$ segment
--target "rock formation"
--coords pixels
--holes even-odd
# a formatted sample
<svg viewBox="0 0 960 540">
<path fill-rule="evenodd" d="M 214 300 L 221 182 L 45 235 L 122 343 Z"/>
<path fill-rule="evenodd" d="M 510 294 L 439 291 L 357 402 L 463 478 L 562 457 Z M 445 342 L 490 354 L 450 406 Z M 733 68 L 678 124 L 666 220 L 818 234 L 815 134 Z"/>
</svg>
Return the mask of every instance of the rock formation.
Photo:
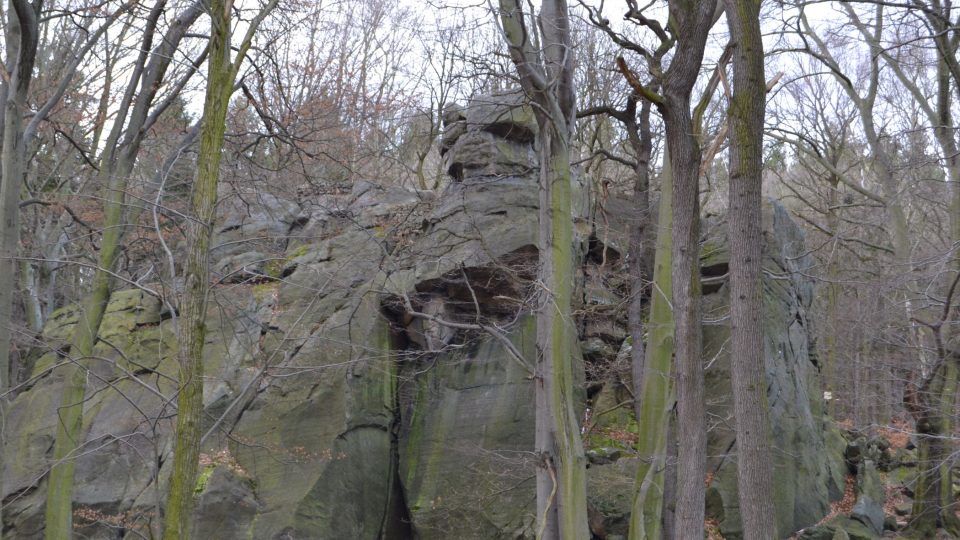
<svg viewBox="0 0 960 540">
<path fill-rule="evenodd" d="M 208 318 L 205 394 L 206 429 L 195 521 L 198 537 L 271 539 L 532 538 L 534 533 L 533 391 L 528 364 L 535 354 L 534 310 L 537 245 L 536 121 L 513 95 L 476 99 L 465 108 L 448 108 L 442 147 L 452 183 L 439 195 L 362 182 L 300 203 L 251 193 L 227 202 L 214 258 L 221 278 Z M 89 377 L 84 444 L 78 454 L 74 523 L 84 538 L 131 538 L 155 526 L 169 470 L 176 376 L 174 318 L 157 299 L 137 289 L 114 293 Z M 778 519 L 785 532 L 817 522 L 843 490 L 843 462 L 824 429 L 816 363 L 810 344 L 812 285 L 803 275 L 808 262 L 799 229 L 779 206 L 771 205 L 766 213 L 765 345 L 776 454 Z M 599 210 L 581 181 L 575 188 L 575 229 L 583 271 L 579 282 L 581 356 L 590 373 L 582 397 L 593 413 L 621 400 L 627 382 L 594 376 L 616 361 L 626 335 L 622 276 L 629 202 L 611 196 Z M 4 528 L 11 538 L 40 538 L 45 484 L 62 382 L 54 366 L 70 357 L 66 346 L 78 316 L 73 306 L 57 311 L 33 356 L 32 377 L 20 390 L 8 412 L 4 468 Z M 734 475 L 735 457 L 726 353 L 724 229 L 711 220 L 704 241 L 705 351 L 711 431 L 709 511 L 730 539 L 739 531 Z M 596 533 L 623 534 L 634 478 L 628 443 L 612 449 L 606 442 L 591 447 L 590 498 Z M 637 431 L 628 407 L 588 425 Z"/>
</svg>

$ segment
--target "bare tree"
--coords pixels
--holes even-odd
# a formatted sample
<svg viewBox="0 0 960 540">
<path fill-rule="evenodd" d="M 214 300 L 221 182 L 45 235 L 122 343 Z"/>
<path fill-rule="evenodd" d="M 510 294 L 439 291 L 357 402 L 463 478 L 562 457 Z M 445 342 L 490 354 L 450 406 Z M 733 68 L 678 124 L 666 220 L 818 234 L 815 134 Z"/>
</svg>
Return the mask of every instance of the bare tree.
<svg viewBox="0 0 960 540">
<path fill-rule="evenodd" d="M 211 22 L 207 84 L 196 175 L 191 204 L 194 219 L 190 223 L 187 239 L 188 253 L 185 268 L 185 286 L 182 313 L 178 329 L 179 393 L 173 469 L 167 500 L 163 538 L 168 540 L 189 539 L 192 533 L 191 521 L 200 447 L 203 403 L 203 349 L 205 344 L 207 307 L 210 285 L 209 253 L 215 218 L 220 166 L 228 107 L 238 73 L 259 26 L 280 0 L 269 0 L 257 13 L 248 27 L 235 56 L 231 61 L 231 24 L 232 0 L 212 0 L 207 7 Z"/>
<path fill-rule="evenodd" d="M 536 450 L 539 455 L 537 474 L 537 494 L 538 538 L 586 539 L 589 535 L 587 526 L 585 458 L 573 398 L 575 361 L 572 356 L 574 331 L 571 306 L 574 275 L 570 155 L 570 145 L 575 119 L 575 98 L 573 86 L 574 53 L 571 47 L 570 22 L 566 0 L 548 0 L 543 3 L 538 18 L 542 50 L 536 50 L 535 31 L 527 22 L 521 3 L 517 0 L 500 0 L 500 19 L 510 55 L 519 75 L 522 87 L 533 103 L 540 131 L 538 142 L 540 162 L 540 281 L 545 293 L 537 319 L 537 340 L 538 356 L 535 385 L 536 405 Z"/>
<path fill-rule="evenodd" d="M 87 375 L 86 362 L 91 357 L 115 277 L 115 267 L 125 230 L 124 224 L 127 211 L 126 199 L 130 176 L 143 140 L 148 130 L 173 101 L 170 93 L 157 104 L 155 100 L 177 49 L 191 26 L 203 11 L 199 2 L 191 4 L 174 19 L 155 47 L 153 41 L 159 32 L 157 25 L 166 8 L 166 0 L 158 0 L 149 13 L 140 51 L 105 146 L 99 173 L 102 186 L 106 186 L 104 210 L 104 229 L 93 286 L 85 301 L 70 350 L 74 361 L 67 366 L 51 472 L 47 495 L 46 538 L 59 538 L 72 530 L 72 499 L 75 449 L 82 443 L 83 405 Z M 193 66 L 173 84 L 174 95 L 183 87 L 196 70 Z"/>
<path fill-rule="evenodd" d="M 794 31 L 800 45 L 797 49 L 815 59 L 831 75 L 854 108 L 868 154 L 867 170 L 877 188 L 840 166 L 835 152 L 816 151 L 810 140 L 800 135 L 780 138 L 798 143 L 797 148 L 827 172 L 835 185 L 841 184 L 886 211 L 884 238 L 891 247 L 878 246 L 891 253 L 901 286 L 895 292 L 895 303 L 901 310 L 899 327 L 906 328 L 913 357 L 917 359 L 907 370 L 920 372 L 918 388 L 907 388 L 906 392 L 919 400 L 909 407 L 915 421 L 923 470 L 919 476 L 910 527 L 917 536 L 934 535 L 938 525 L 955 532 L 960 526 L 952 509 L 951 468 L 948 461 L 950 443 L 943 438 L 952 431 L 958 372 L 955 361 L 945 360 L 940 347 L 923 345 L 939 332 L 919 314 L 944 300 L 930 299 L 925 290 L 946 287 L 944 276 L 955 270 L 923 277 L 918 252 L 929 234 L 916 218 L 911 222 L 911 199 L 918 190 L 908 175 L 898 169 L 902 153 L 889 131 L 897 127 L 887 113 L 893 98 L 883 93 L 897 94 L 898 90 L 886 90 L 887 81 L 897 83 L 928 126 L 899 126 L 904 130 L 931 129 L 942 157 L 941 163 L 949 179 L 948 190 L 954 190 L 949 214 L 951 246 L 947 245 L 945 262 L 954 261 L 957 221 L 957 180 L 960 176 L 956 142 L 951 130 L 951 81 L 954 77 L 956 39 L 949 38 L 950 8 L 935 3 L 917 2 L 907 7 L 867 1 L 869 12 L 863 13 L 846 3 L 840 7 L 857 36 L 866 46 L 870 54 L 863 66 L 846 67 L 838 47 L 809 21 L 802 5 Z M 911 68 L 908 49 L 898 36 L 890 47 L 886 37 L 893 14 L 912 17 L 930 32 L 912 38 L 934 42 L 934 91 L 922 85 L 924 68 Z M 838 234 L 839 220 L 831 214 L 827 228 Z M 833 338 L 827 344 L 831 356 L 836 351 Z M 894 75 L 892 80 L 882 78 L 886 67 Z M 899 22 L 896 31 L 910 30 L 904 22 Z M 831 284 L 831 298 L 835 298 L 836 288 Z M 831 299 L 831 312 L 836 310 Z"/>
<path fill-rule="evenodd" d="M 40 44 L 41 16 L 44 6 L 43 0 L 15 0 L 10 3 L 6 32 L 9 74 L 5 77 L 2 92 L 5 101 L 2 117 L 3 130 L 2 169 L 3 182 L 0 188 L 0 394 L 5 393 L 10 383 L 10 362 L 13 327 L 13 312 L 20 225 L 21 193 L 27 170 L 27 153 L 41 124 L 59 103 L 72 83 L 79 67 L 113 21 L 132 6 L 132 2 L 123 5 L 105 18 L 98 28 L 91 32 L 96 17 L 84 17 L 76 50 L 60 50 L 65 54 L 73 54 L 72 58 L 65 59 L 60 76 L 54 79 L 55 85 L 47 98 L 24 124 L 28 109 L 28 101 Z M 35 329 L 41 320 L 35 316 L 32 320 Z M 0 398 L 0 417 L 3 404 Z"/>
<path fill-rule="evenodd" d="M 39 18 L 43 3 L 39 0 L 33 2 L 19 0 L 10 3 L 12 9 L 8 10 L 7 41 L 10 75 L 3 88 L 4 101 L 3 128 L 2 176 L 3 180 L 0 195 L 0 226 L 2 230 L 0 238 L 0 277 L 5 282 L 0 282 L 0 356 L 0 390 L 5 390 L 9 385 L 9 356 L 11 333 L 15 267 L 19 234 L 19 200 L 21 184 L 24 173 L 25 142 L 23 131 L 23 120 L 27 107 L 27 99 L 33 74 L 39 40 Z"/>
<path fill-rule="evenodd" d="M 664 25 L 649 16 L 634 2 L 628 2 L 627 18 L 654 35 L 658 43 L 654 50 L 630 40 L 612 28 L 608 20 L 597 10 L 591 10 L 591 19 L 618 44 L 642 57 L 656 86 L 644 85 L 622 57 L 618 59 L 618 65 L 633 88 L 656 106 L 664 121 L 673 182 L 672 189 L 673 219 L 672 276 L 678 411 L 678 485 L 675 521 L 676 532 L 702 537 L 705 511 L 706 433 L 699 298 L 699 183 L 702 154 L 698 137 L 699 130 L 691 113 L 691 94 L 700 72 L 708 34 L 721 13 L 715 1 L 694 2 L 677 0 L 668 2 L 668 23 Z M 662 65 L 665 56 L 673 48 L 673 55 L 667 68 Z"/>
</svg>

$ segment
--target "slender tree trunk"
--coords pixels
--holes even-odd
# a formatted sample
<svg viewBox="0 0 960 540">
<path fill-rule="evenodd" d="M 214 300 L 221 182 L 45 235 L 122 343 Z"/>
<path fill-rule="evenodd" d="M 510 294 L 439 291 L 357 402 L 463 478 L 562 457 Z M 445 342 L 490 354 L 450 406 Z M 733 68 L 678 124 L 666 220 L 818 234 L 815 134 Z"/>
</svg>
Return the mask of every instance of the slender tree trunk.
<svg viewBox="0 0 960 540">
<path fill-rule="evenodd" d="M 26 148 L 23 119 L 28 109 L 27 102 L 38 45 L 38 18 L 43 3 L 39 0 L 32 4 L 25 0 L 12 0 L 7 13 L 8 18 L 6 34 L 9 74 L 4 82 L 3 135 L 0 169 L 2 176 L 0 187 L 0 389 L 8 389 L 10 381 L 10 360 L 13 324 L 12 315 L 19 240 L 19 210 L 20 194 L 26 167 Z"/>
<path fill-rule="evenodd" d="M 186 270 L 184 298 L 180 323 L 178 360 L 180 384 L 174 462 L 166 508 L 164 540 L 189 539 L 194 488 L 198 468 L 203 400 L 203 365 L 202 356 L 206 333 L 205 322 L 209 290 L 209 251 L 213 228 L 226 116 L 233 87 L 232 67 L 229 58 L 230 28 L 229 9 L 224 0 L 212 0 L 209 9 L 212 25 L 207 85 L 199 151 L 192 200 L 193 219 L 190 223 L 187 241 L 189 248 Z"/>
<path fill-rule="evenodd" d="M 99 330 L 112 291 L 112 274 L 126 229 L 124 222 L 128 184 L 145 132 L 144 126 L 163 110 L 150 111 L 175 49 L 202 11 L 199 4 L 194 4 L 186 9 L 172 22 L 161 43 L 153 50 L 152 43 L 158 19 L 164 14 L 166 0 L 158 0 L 148 18 L 140 53 L 106 145 L 105 154 L 101 160 L 100 185 L 105 186 L 104 227 L 97 268 L 90 291 L 84 301 L 69 353 L 73 361 L 67 365 L 51 470 L 47 490 L 46 521 L 45 535 L 48 540 L 63 538 L 72 530 L 72 504 L 75 451 L 82 443 L 83 410 L 88 364 L 92 357 Z M 141 93 L 135 93 L 141 84 Z"/>
<path fill-rule="evenodd" d="M 123 227 L 126 180 L 131 171 L 122 165 L 112 169 L 113 175 L 101 175 L 101 179 L 110 184 L 105 211 L 104 228 L 98 259 L 98 269 L 95 273 L 90 291 L 83 302 L 69 351 L 72 362 L 65 367 L 65 375 L 57 426 L 52 465 L 47 488 L 47 495 L 45 535 L 48 540 L 63 538 L 72 532 L 72 500 L 76 450 L 83 442 L 83 408 L 89 363 L 93 356 L 100 326 L 111 296 L 112 286 L 112 271 L 120 251 Z"/>
<path fill-rule="evenodd" d="M 13 325 L 13 305 L 16 280 L 16 262 L 19 244 L 19 208 L 20 194 L 25 168 L 25 146 L 23 134 L 23 117 L 27 110 L 27 99 L 37 50 L 38 30 L 37 21 L 42 4 L 39 0 L 32 5 L 25 0 L 11 0 L 6 31 L 9 73 L 4 84 L 3 131 L 2 154 L 0 158 L 0 268 L 0 396 L 10 388 Z M 5 422 L 6 397 L 0 397 L 0 426 Z M 5 437 L 0 429 L 0 470 L 2 466 Z M 0 537 L 2 537 L 2 512 L 0 512 Z M 0 493 L 2 493 L 2 479 L 0 479 Z"/>
<path fill-rule="evenodd" d="M 730 160 L 729 200 L 730 292 L 731 369 L 737 451 L 737 482 L 743 531 L 745 540 L 767 540 L 777 537 L 773 491 L 766 373 L 764 363 L 762 282 L 761 278 L 762 218 L 761 208 L 763 124 L 766 100 L 763 47 L 759 18 L 760 0 L 725 0 L 731 40 L 735 42 L 733 61 L 733 94 L 728 113 L 731 137 L 729 152 Z"/>
<path fill-rule="evenodd" d="M 636 418 L 640 419 L 643 394 L 646 348 L 644 341 L 643 306 L 647 288 L 646 282 L 650 277 L 647 271 L 648 264 L 645 246 L 650 218 L 650 163 L 652 151 L 652 137 L 650 127 L 651 102 L 643 99 L 639 116 L 639 123 L 634 121 L 636 96 L 631 96 L 631 105 L 627 107 L 627 130 L 636 155 L 634 194 L 635 220 L 631 229 L 628 255 L 631 289 L 628 310 L 628 324 L 631 337 L 631 374 L 634 398 L 634 411 Z"/>
<path fill-rule="evenodd" d="M 637 450 L 639 461 L 629 535 L 630 540 L 659 540 L 663 535 L 663 515 L 666 487 L 665 474 L 668 449 L 668 431 L 673 404 L 672 373 L 674 321 L 671 308 L 672 296 L 671 268 L 672 244 L 672 179 L 669 156 L 666 156 L 662 177 L 654 269 L 654 286 L 650 311 L 647 351 L 642 377 L 643 385 L 635 394 L 641 400 L 637 418 L 642 436 L 638 439 Z"/>
<path fill-rule="evenodd" d="M 82 413 L 86 381 L 86 365 L 93 352 L 98 330 L 109 299 L 109 276 L 101 272 L 96 272 L 93 289 L 85 301 L 75 330 L 70 352 L 73 361 L 67 368 L 58 419 L 52 466 L 47 487 L 47 497 L 45 535 L 48 540 L 67 538 L 72 534 L 72 492 L 75 463 L 74 453 L 81 443 L 83 418 Z M 113 258 L 118 248 L 116 243 L 108 243 L 106 236 L 101 245 L 100 262 L 106 257 Z"/>
<path fill-rule="evenodd" d="M 842 331 L 839 326 L 839 299 L 841 291 L 840 281 L 840 268 L 838 251 L 840 247 L 840 217 L 836 207 L 839 200 L 839 181 L 835 176 L 831 176 L 828 200 L 829 207 L 827 219 L 828 227 L 832 235 L 830 258 L 827 264 L 827 322 L 826 333 L 824 337 L 824 350 L 822 364 L 826 391 L 830 393 L 830 399 L 827 403 L 827 414 L 837 419 L 838 412 L 838 399 L 840 394 L 838 352 L 838 335 Z"/>
<path fill-rule="evenodd" d="M 9 90 L 5 106 L 5 120 L 3 128 L 2 169 L 2 181 L 0 185 L 0 244 L 0 394 L 5 393 L 10 387 L 13 326 L 14 276 L 19 234 L 18 212 L 20 180 L 23 174 L 21 156 L 22 152 L 22 114 L 24 99 L 18 96 L 19 92 Z M 0 397 L 0 421 L 5 421 L 6 398 Z M 3 459 L 2 445 L 5 441 L 5 436 L 0 442 L 0 467 Z M 2 536 L 2 514 L 0 514 L 0 536 Z"/>
<path fill-rule="evenodd" d="M 537 339 L 538 357 L 535 382 L 536 422 L 535 444 L 539 459 L 537 474 L 537 539 L 586 540 L 589 536 L 586 508 L 586 480 L 585 461 L 578 421 L 574 407 L 574 355 L 576 334 L 572 317 L 572 297 L 574 276 L 572 206 L 569 146 L 575 120 L 575 97 L 573 91 L 573 59 L 569 17 L 565 0 L 544 0 L 539 17 L 543 50 L 535 50 L 520 2 L 516 0 L 500 0 L 500 16 L 504 37 L 525 93 L 535 102 L 539 127 L 540 173 L 540 276 L 544 297 L 537 315 L 538 327 Z"/>
<path fill-rule="evenodd" d="M 190 223 L 187 236 L 188 253 L 185 268 L 185 284 L 178 337 L 179 344 L 178 355 L 180 389 L 178 395 L 178 410 L 173 468 L 167 500 L 163 536 L 164 540 L 188 540 L 191 536 L 192 511 L 200 448 L 203 405 L 203 351 L 206 333 L 205 321 L 210 287 L 209 253 L 215 219 L 220 166 L 228 108 L 238 70 L 244 59 L 256 30 L 279 0 L 270 0 L 250 23 L 234 60 L 230 61 L 231 43 L 231 18 L 232 0 L 210 0 L 207 9 L 211 22 L 207 84 L 200 136 L 200 147 L 191 205 L 194 218 Z"/>
</svg>

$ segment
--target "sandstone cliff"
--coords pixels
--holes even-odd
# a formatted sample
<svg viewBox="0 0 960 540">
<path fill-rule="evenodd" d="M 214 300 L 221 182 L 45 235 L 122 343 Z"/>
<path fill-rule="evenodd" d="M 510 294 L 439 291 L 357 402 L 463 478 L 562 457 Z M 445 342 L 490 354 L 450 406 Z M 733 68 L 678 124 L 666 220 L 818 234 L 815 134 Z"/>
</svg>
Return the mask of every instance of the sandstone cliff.
<svg viewBox="0 0 960 540">
<path fill-rule="evenodd" d="M 448 112 L 443 148 L 452 183 L 439 195 L 363 183 L 294 201 L 254 192 L 227 200 L 214 256 L 221 277 L 208 318 L 205 394 L 207 436 L 197 493 L 197 537 L 270 539 L 533 538 L 534 522 L 533 390 L 524 360 L 535 356 L 533 308 L 537 249 L 536 125 L 529 110 L 514 106 L 511 96 L 494 96 Z M 78 453 L 75 505 L 78 538 L 137 538 L 155 526 L 169 470 L 176 384 L 174 313 L 138 289 L 114 293 L 98 344 L 85 407 L 85 443 Z M 819 521 L 843 490 L 842 442 L 830 441 L 823 419 L 817 367 L 810 341 L 812 290 L 801 232 L 781 207 L 770 205 L 766 213 L 764 297 L 768 394 L 774 427 L 778 518 L 783 530 L 792 531 Z M 613 374 L 627 335 L 622 270 L 629 203 L 612 196 L 600 212 L 585 183 L 575 185 L 575 219 L 580 267 L 580 350 L 570 353 L 587 368 L 582 407 L 596 414 L 624 401 L 626 382 Z M 5 529 L 11 538 L 38 538 L 42 528 L 43 498 L 62 382 L 54 366 L 70 358 L 66 345 L 77 319 L 75 307 L 58 310 L 33 356 L 32 377 L 8 410 L 4 470 Z M 705 356 L 710 417 L 708 510 L 730 539 L 739 532 L 734 474 L 736 448 L 731 425 L 727 347 L 724 228 L 720 219 L 709 219 L 704 240 Z M 640 432 L 627 406 L 590 421 L 590 502 L 608 534 L 622 534 L 632 493 L 633 467 L 628 442 L 605 434 Z"/>
</svg>

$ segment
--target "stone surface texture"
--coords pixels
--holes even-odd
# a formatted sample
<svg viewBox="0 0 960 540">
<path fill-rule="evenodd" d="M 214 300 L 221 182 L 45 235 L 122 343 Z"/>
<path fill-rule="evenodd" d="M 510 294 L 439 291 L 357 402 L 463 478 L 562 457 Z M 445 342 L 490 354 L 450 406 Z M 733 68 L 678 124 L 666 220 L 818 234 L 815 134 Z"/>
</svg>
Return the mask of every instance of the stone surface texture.
<svg viewBox="0 0 960 540">
<path fill-rule="evenodd" d="M 223 207 L 214 259 L 219 281 L 210 310 L 205 358 L 205 438 L 196 502 L 196 538 L 302 539 L 511 539 L 535 537 L 533 385 L 529 367 L 534 358 L 538 216 L 536 120 L 515 94 L 475 99 L 465 107 L 448 107 L 442 145 L 452 181 L 440 194 L 362 182 L 297 202 L 266 194 L 232 195 Z M 170 466 L 177 371 L 175 317 L 157 299 L 137 289 L 114 293 L 93 360 L 85 410 L 84 443 L 77 454 L 75 516 L 78 539 L 137 538 L 156 534 Z M 803 275 L 809 265 L 800 230 L 781 207 L 771 203 L 765 211 L 765 349 L 776 465 L 778 522 L 785 534 L 818 522 L 844 489 L 843 446 L 826 427 L 811 336 L 813 283 Z M 596 377 L 596 371 L 626 359 L 625 250 L 631 204 L 613 194 L 600 209 L 584 178 L 575 176 L 574 217 L 580 272 L 577 290 L 581 350 L 570 355 L 586 367 L 582 406 L 595 412 L 622 401 L 629 381 Z M 44 347 L 33 352 L 32 376 L 8 408 L 3 476 L 4 528 L 8 538 L 41 538 L 44 495 L 62 382 L 56 366 L 65 360 L 78 309 L 70 305 L 55 313 L 43 334 Z M 708 508 L 727 538 L 739 538 L 727 339 L 725 227 L 721 219 L 709 217 L 704 228 L 704 340 L 710 422 Z M 592 438 L 608 429 L 637 430 L 628 406 L 588 424 L 587 445 L 594 455 L 589 473 L 591 514 L 612 538 L 626 533 L 635 466 L 629 446 Z M 479 321 L 492 331 L 471 327 Z"/>
</svg>

